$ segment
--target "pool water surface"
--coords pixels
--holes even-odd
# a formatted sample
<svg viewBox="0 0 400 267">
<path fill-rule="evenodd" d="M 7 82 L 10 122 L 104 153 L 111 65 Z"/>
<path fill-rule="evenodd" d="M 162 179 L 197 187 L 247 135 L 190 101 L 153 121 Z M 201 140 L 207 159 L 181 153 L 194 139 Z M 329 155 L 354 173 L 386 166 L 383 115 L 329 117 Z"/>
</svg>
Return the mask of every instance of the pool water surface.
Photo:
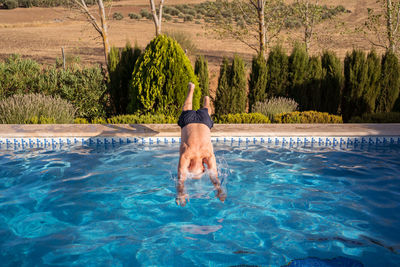
<svg viewBox="0 0 400 267">
<path fill-rule="evenodd" d="M 291 148 L 256 145 L 214 145 L 221 180 L 228 197 L 223 204 L 217 199 L 208 178 L 187 181 L 186 186 L 191 201 L 184 207 L 177 206 L 175 184 L 179 154 L 177 144 L 155 146 L 128 144 L 116 147 L 77 146 L 64 150 L 31 149 L 23 151 L 0 151 L 0 261 L 2 266 L 228 266 L 237 265 L 282 266 L 295 259 L 314 257 L 325 259 L 344 257 L 359 261 L 365 266 L 400 266 L 400 250 L 400 145 L 375 145 L 347 150 L 328 148 Z"/>
</svg>

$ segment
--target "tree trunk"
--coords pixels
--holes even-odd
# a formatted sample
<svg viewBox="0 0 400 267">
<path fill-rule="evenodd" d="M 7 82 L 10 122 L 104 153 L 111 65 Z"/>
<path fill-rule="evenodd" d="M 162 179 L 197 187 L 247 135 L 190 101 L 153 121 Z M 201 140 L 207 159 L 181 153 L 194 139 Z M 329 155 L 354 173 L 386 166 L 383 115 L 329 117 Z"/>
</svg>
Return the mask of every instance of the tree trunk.
<svg viewBox="0 0 400 267">
<path fill-rule="evenodd" d="M 265 21 L 264 14 L 264 10 L 265 4 L 264 0 L 258 0 L 258 8 L 257 8 L 259 24 L 259 38 L 260 54 L 264 57 L 265 57 L 265 53 L 266 37 Z"/>
<path fill-rule="evenodd" d="M 108 35 L 108 28 L 106 18 L 105 10 L 103 2 L 103 0 L 98 0 L 99 11 L 101 22 L 101 26 L 102 34 L 101 32 L 103 42 L 105 59 L 106 65 L 108 60 L 108 56 L 110 49 Z"/>
<path fill-rule="evenodd" d="M 158 16 L 157 13 L 155 5 L 154 0 L 150 0 L 150 4 L 153 17 L 153 19 L 155 26 L 156 36 L 160 35 L 161 33 L 162 15 L 162 11 L 164 0 L 161 0 L 160 3 L 159 8 L 159 12 Z"/>
<path fill-rule="evenodd" d="M 387 22 L 387 33 L 389 44 L 389 50 L 394 53 L 396 49 L 394 40 L 393 31 L 392 11 L 393 7 L 392 4 L 392 0 L 387 0 L 386 3 L 387 4 L 386 11 L 387 12 L 386 16 Z"/>
</svg>

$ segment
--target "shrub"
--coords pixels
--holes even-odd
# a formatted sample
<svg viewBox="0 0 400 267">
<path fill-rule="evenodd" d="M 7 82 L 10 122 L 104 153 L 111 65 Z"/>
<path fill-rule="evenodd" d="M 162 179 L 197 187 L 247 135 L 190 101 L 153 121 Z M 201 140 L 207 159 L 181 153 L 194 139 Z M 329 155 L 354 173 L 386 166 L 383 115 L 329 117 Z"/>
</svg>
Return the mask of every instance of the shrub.
<svg viewBox="0 0 400 267">
<path fill-rule="evenodd" d="M 266 93 L 265 93 L 267 81 L 267 70 L 266 61 L 263 55 L 259 54 L 258 56 L 252 58 L 252 65 L 249 82 L 249 106 L 250 112 L 259 112 L 257 111 L 253 111 L 253 105 L 257 102 L 264 101 L 266 97 Z"/>
<path fill-rule="evenodd" d="M 365 114 L 360 117 L 361 116 L 358 116 L 354 117 L 349 120 L 350 123 L 400 123 L 400 112 L 388 112 L 386 113 L 377 113 Z"/>
<path fill-rule="evenodd" d="M 239 57 L 236 54 L 230 66 L 228 60 L 224 58 L 220 71 L 220 75 L 218 85 L 215 102 L 215 114 L 220 115 L 231 113 L 240 113 L 245 112 L 246 104 L 246 75 L 243 60 Z"/>
<path fill-rule="evenodd" d="M 139 14 L 133 13 L 129 13 L 128 15 L 130 19 L 138 19 L 136 20 L 141 19 L 142 16 Z"/>
<path fill-rule="evenodd" d="M 191 15 L 185 15 L 184 18 L 184 22 L 191 21 L 195 20 L 193 19 L 195 18 Z"/>
<path fill-rule="evenodd" d="M 74 120 L 74 124 L 88 124 L 89 122 L 87 119 L 83 118 L 75 118 Z"/>
<path fill-rule="evenodd" d="M 123 19 L 123 15 L 121 13 L 117 12 L 116 11 L 113 15 L 113 19 L 118 20 L 122 20 Z"/>
<path fill-rule="evenodd" d="M 377 113 L 386 112 L 390 112 L 392 109 L 399 94 L 400 80 L 400 72 L 398 59 L 396 55 L 388 51 L 382 58 L 382 64 L 380 85 L 381 89 L 380 93 L 377 99 L 376 111 Z"/>
<path fill-rule="evenodd" d="M 341 116 L 333 115 L 326 113 L 314 111 L 309 111 L 299 112 L 297 111 L 295 112 L 279 114 L 274 117 L 274 122 L 279 123 L 343 123 L 342 117 Z"/>
<path fill-rule="evenodd" d="M 41 123 L 72 123 L 74 119 L 75 109 L 69 102 L 58 97 L 47 96 L 40 94 L 27 94 L 25 95 L 15 95 L 0 101 L 0 123 L 5 124 Z"/>
<path fill-rule="evenodd" d="M 136 43 L 133 49 L 128 41 L 125 47 L 121 51 L 114 47 L 111 49 L 108 58 L 108 66 L 109 76 L 108 89 L 110 94 L 110 98 L 113 109 L 114 114 L 127 114 L 128 99 L 129 83 L 132 77 L 132 73 L 137 59 L 141 56 L 141 51 Z"/>
<path fill-rule="evenodd" d="M 165 32 L 165 35 L 174 39 L 174 40 L 178 42 L 181 47 L 185 52 L 185 53 L 194 54 L 197 52 L 197 48 L 195 44 L 192 40 L 194 39 L 188 34 L 184 32 L 176 31 L 171 31 L 169 32 Z"/>
<path fill-rule="evenodd" d="M 19 6 L 21 7 L 28 8 L 33 7 L 33 1 L 31 0 L 19 0 L 18 3 Z"/>
<path fill-rule="evenodd" d="M 186 97 L 188 83 L 193 82 L 196 86 L 193 99 L 193 109 L 199 109 L 201 93 L 197 80 L 189 60 L 180 46 L 175 40 L 165 35 L 160 35 L 152 40 L 138 60 L 133 71 L 131 85 L 129 93 L 129 98 L 128 113 L 134 113 L 138 111 L 145 113 L 149 113 L 169 115 L 175 116 L 179 114 Z"/>
<path fill-rule="evenodd" d="M 228 59 L 224 57 L 221 65 L 219 74 L 218 83 L 214 105 L 215 107 L 215 113 L 219 115 L 228 114 L 229 112 L 230 87 L 229 83 L 230 71 L 229 63 Z"/>
<path fill-rule="evenodd" d="M 217 123 L 225 124 L 227 123 L 242 124 L 253 124 L 270 123 L 270 121 L 268 117 L 262 114 L 258 113 L 241 113 L 237 114 L 230 114 L 215 116 L 213 120 Z"/>
<path fill-rule="evenodd" d="M 178 16 L 180 12 L 177 8 L 173 7 L 170 7 L 166 10 L 163 11 L 167 14 L 170 14 L 172 16 Z"/>
<path fill-rule="evenodd" d="M 343 72 L 342 65 L 340 60 L 335 53 L 328 51 L 324 51 L 321 59 L 323 74 L 321 85 L 321 111 L 327 112 L 331 114 L 338 114 L 341 101 L 341 95 L 343 84 Z"/>
<path fill-rule="evenodd" d="M 374 113 L 376 105 L 376 100 L 381 91 L 380 87 L 381 69 L 380 59 L 377 55 L 375 51 L 371 51 L 367 57 L 368 79 L 368 86 L 365 92 L 363 97 L 365 102 L 365 108 L 364 113 Z"/>
<path fill-rule="evenodd" d="M 172 16 L 168 15 L 169 14 L 164 14 L 163 17 L 166 21 L 168 21 L 172 20 Z"/>
<path fill-rule="evenodd" d="M 365 108 L 362 106 L 366 106 L 365 105 L 362 98 L 366 89 L 368 85 L 368 71 L 366 61 L 366 56 L 364 52 L 360 50 L 353 50 L 351 54 L 347 53 L 344 62 L 344 70 L 345 84 L 343 90 L 341 108 L 342 114 L 344 119 L 347 120 L 353 116 L 358 116 L 364 113 Z"/>
<path fill-rule="evenodd" d="M 252 110 L 254 112 L 260 113 L 265 115 L 269 117 L 269 118 L 272 122 L 274 120 L 274 116 L 278 114 L 292 112 L 297 110 L 298 108 L 298 104 L 292 99 L 282 97 L 278 97 L 276 98 L 270 98 L 263 102 L 257 102 L 253 105 Z"/>
<path fill-rule="evenodd" d="M 306 50 L 304 46 L 297 43 L 294 47 L 292 52 L 289 58 L 289 73 L 288 77 L 289 81 L 289 85 L 288 96 L 294 99 L 300 106 L 302 110 L 305 110 L 308 105 L 309 97 L 308 89 L 305 85 L 306 80 L 307 76 L 307 70 L 309 58 Z"/>
<path fill-rule="evenodd" d="M 208 64 L 207 60 L 202 56 L 197 56 L 196 59 L 195 64 L 195 68 L 194 72 L 198 79 L 202 94 L 201 93 L 202 97 L 207 96 L 209 96 L 209 81 Z"/>
<path fill-rule="evenodd" d="M 114 124 L 168 124 L 176 124 L 178 120 L 175 116 L 166 115 L 158 114 L 147 114 L 145 115 L 123 115 L 115 116 L 111 118 L 107 119 L 107 123 Z"/>
<path fill-rule="evenodd" d="M 310 110 L 321 110 L 321 82 L 323 74 L 322 66 L 321 62 L 320 57 L 316 56 L 310 56 L 307 68 L 308 70 L 308 74 L 306 78 L 307 98 L 308 98 L 307 105 L 303 108 Z"/>
<path fill-rule="evenodd" d="M 6 0 L 3 5 L 6 9 L 14 9 L 18 7 L 18 2 L 15 0 Z"/>
<path fill-rule="evenodd" d="M 141 9 L 140 12 L 141 17 L 146 18 L 150 19 L 148 18 L 150 17 L 151 19 L 152 15 L 147 9 Z"/>
<path fill-rule="evenodd" d="M 106 96 L 106 84 L 104 78 L 104 74 L 99 67 L 78 68 L 58 69 L 53 66 L 45 68 L 41 66 L 35 61 L 27 59 L 23 59 L 19 56 L 14 55 L 7 58 L 4 62 L 0 62 L 0 100 L 15 94 L 40 93 L 47 95 L 57 95 L 73 104 L 76 109 L 76 114 L 80 117 L 92 118 L 95 117 L 105 116 L 105 108 L 108 100 Z"/>
<path fill-rule="evenodd" d="M 288 83 L 288 57 L 281 46 L 278 45 L 272 48 L 269 54 L 267 62 L 268 75 L 268 79 L 266 88 L 266 92 L 268 96 L 286 96 Z"/>
</svg>

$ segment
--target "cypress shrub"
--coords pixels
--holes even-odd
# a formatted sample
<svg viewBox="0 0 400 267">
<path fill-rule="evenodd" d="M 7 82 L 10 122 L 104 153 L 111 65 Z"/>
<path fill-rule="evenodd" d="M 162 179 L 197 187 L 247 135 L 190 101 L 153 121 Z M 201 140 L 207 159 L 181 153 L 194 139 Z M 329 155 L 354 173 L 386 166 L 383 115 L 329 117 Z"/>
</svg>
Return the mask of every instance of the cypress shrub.
<svg viewBox="0 0 400 267">
<path fill-rule="evenodd" d="M 369 91 L 366 89 L 368 86 L 368 71 L 366 61 L 366 56 L 364 52 L 360 50 L 353 50 L 351 54 L 347 52 L 344 62 L 344 70 L 345 84 L 343 90 L 341 108 L 342 114 L 345 121 L 354 116 L 358 116 L 362 114 L 364 109 L 365 105 L 362 98 L 364 94 L 364 91 Z"/>
<path fill-rule="evenodd" d="M 193 109 L 198 109 L 200 105 L 201 92 L 198 85 L 197 79 L 192 68 L 191 63 L 178 43 L 173 39 L 164 35 L 159 35 L 151 41 L 137 61 L 133 70 L 131 85 L 129 91 L 129 102 L 127 112 L 132 113 L 139 111 L 145 113 L 161 114 L 168 115 L 178 115 L 180 112 L 187 94 L 187 87 L 189 82 L 193 82 L 196 86 L 193 99 Z"/>
<path fill-rule="evenodd" d="M 266 89 L 266 93 L 269 97 L 272 96 L 287 96 L 288 76 L 288 63 L 289 59 L 282 47 L 278 45 L 272 48 L 269 54 L 267 62 L 268 76 L 267 84 Z"/>
<path fill-rule="evenodd" d="M 363 110 L 363 114 L 368 113 L 372 113 L 375 111 L 376 101 L 377 98 L 380 93 L 380 88 L 381 68 L 380 59 L 373 49 L 367 56 L 368 80 L 368 84 L 364 93 L 363 97 L 365 105 L 365 109 Z"/>
<path fill-rule="evenodd" d="M 121 52 L 118 48 L 112 47 L 109 54 L 108 59 L 108 66 L 109 76 L 108 89 L 110 94 L 113 111 L 114 114 L 124 114 L 127 112 L 128 98 L 129 82 L 132 78 L 132 74 L 136 61 L 139 57 L 141 53 L 140 48 L 136 44 L 134 49 L 131 44 L 128 42 Z"/>
<path fill-rule="evenodd" d="M 232 64 L 230 74 L 231 74 L 230 81 L 231 82 L 230 86 L 231 90 L 229 107 L 230 105 L 230 113 L 241 113 L 246 112 L 246 102 L 247 98 L 246 91 L 247 84 L 245 66 L 243 60 L 239 56 L 235 55 Z"/>
<path fill-rule="evenodd" d="M 209 96 L 209 81 L 208 64 L 207 60 L 202 56 L 198 56 L 197 58 L 196 56 L 195 67 L 195 75 L 196 75 L 199 82 L 199 86 L 201 90 L 201 93 L 202 97 L 207 96 Z"/>
<path fill-rule="evenodd" d="M 308 72 L 306 80 L 307 95 L 308 99 L 305 109 L 310 110 L 321 110 L 321 82 L 323 74 L 322 65 L 320 57 L 314 56 L 309 57 L 308 67 L 307 65 Z"/>
<path fill-rule="evenodd" d="M 231 113 L 229 112 L 230 108 L 229 104 L 230 94 L 230 84 L 229 86 L 230 70 L 229 63 L 228 59 L 224 57 L 222 63 L 220 67 L 220 72 L 218 80 L 218 85 L 216 93 L 216 97 L 214 102 L 215 110 L 215 114 L 221 115 Z"/>
<path fill-rule="evenodd" d="M 264 57 L 260 54 L 257 56 L 252 58 L 252 67 L 250 75 L 249 84 L 249 111 L 252 112 L 254 104 L 258 102 L 263 102 L 267 96 L 265 92 L 266 88 L 267 80 L 267 70 L 266 61 Z"/>
<path fill-rule="evenodd" d="M 321 85 L 322 90 L 321 91 L 321 111 L 327 112 L 331 114 L 338 114 L 340 106 L 341 100 L 341 95 L 343 84 L 343 71 L 341 62 L 335 53 L 328 51 L 324 51 L 321 59 L 323 74 Z"/>
<path fill-rule="evenodd" d="M 289 97 L 294 99 L 299 105 L 302 110 L 307 109 L 309 98 L 308 100 L 307 86 L 306 88 L 305 83 L 307 76 L 307 69 L 309 58 L 306 50 L 304 46 L 297 43 L 294 47 L 292 52 L 289 58 L 289 88 L 288 93 Z"/>
<path fill-rule="evenodd" d="M 399 68 L 399 64 L 398 59 L 396 55 L 390 52 L 386 52 L 382 58 L 381 80 L 380 83 L 381 90 L 377 100 L 376 108 L 376 112 L 390 112 L 392 109 L 399 94 L 400 78 Z"/>
</svg>

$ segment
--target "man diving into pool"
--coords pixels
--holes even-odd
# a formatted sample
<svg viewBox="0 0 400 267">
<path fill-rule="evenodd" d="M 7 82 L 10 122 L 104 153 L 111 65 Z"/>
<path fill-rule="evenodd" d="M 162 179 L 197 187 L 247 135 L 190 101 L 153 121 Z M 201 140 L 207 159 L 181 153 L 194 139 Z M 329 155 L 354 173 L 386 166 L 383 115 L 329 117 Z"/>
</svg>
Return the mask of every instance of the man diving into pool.
<svg viewBox="0 0 400 267">
<path fill-rule="evenodd" d="M 178 124 L 181 128 L 181 137 L 180 156 L 178 168 L 177 196 L 176 203 L 184 207 L 189 196 L 185 191 L 185 181 L 189 176 L 195 179 L 200 179 L 205 170 L 204 164 L 207 165 L 211 182 L 212 182 L 217 193 L 217 196 L 223 203 L 226 198 L 226 195 L 221 188 L 220 182 L 218 178 L 216 159 L 213 151 L 213 147 L 211 141 L 211 135 L 210 130 L 213 126 L 213 122 L 210 116 L 211 111 L 210 106 L 210 100 L 208 96 L 204 96 L 204 101 L 203 108 L 196 111 L 192 110 L 192 102 L 195 86 L 193 83 L 189 83 L 187 96 L 182 109 L 182 113 L 179 118 Z"/>
</svg>

